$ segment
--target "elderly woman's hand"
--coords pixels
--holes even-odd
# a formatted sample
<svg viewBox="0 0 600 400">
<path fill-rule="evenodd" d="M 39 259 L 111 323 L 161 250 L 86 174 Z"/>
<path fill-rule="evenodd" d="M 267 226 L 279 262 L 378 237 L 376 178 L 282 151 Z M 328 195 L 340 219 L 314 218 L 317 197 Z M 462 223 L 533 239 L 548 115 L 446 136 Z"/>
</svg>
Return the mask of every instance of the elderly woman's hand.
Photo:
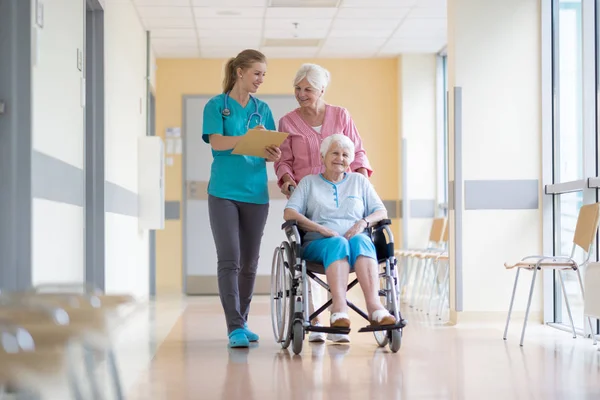
<svg viewBox="0 0 600 400">
<path fill-rule="evenodd" d="M 367 227 L 367 226 L 366 222 L 362 219 L 361 219 L 354 224 L 344 235 L 345 238 L 349 240 L 350 239 L 357 234 L 362 233 Z"/>
<path fill-rule="evenodd" d="M 266 156 L 265 157 L 267 161 L 271 162 L 275 162 L 279 160 L 281 156 L 281 150 L 276 146 L 270 145 L 272 146 L 268 146 L 265 148 L 265 152 Z"/>
<path fill-rule="evenodd" d="M 339 234 L 337 232 L 323 226 L 319 226 L 319 228 L 318 233 L 325 237 L 332 237 L 339 236 Z"/>
</svg>

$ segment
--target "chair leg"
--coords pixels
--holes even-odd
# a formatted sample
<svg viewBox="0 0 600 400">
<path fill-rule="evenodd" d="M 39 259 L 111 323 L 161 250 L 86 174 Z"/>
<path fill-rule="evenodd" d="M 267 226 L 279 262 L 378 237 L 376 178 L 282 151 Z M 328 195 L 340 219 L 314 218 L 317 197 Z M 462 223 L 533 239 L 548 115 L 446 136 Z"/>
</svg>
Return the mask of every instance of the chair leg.
<svg viewBox="0 0 600 400">
<path fill-rule="evenodd" d="M 561 271 L 560 270 L 556 270 L 559 276 L 559 278 L 563 295 L 567 309 L 568 314 L 572 329 L 573 337 L 574 338 L 576 338 L 576 333 L 571 311 L 569 302 Z"/>
<path fill-rule="evenodd" d="M 586 317 L 590 330 L 590 334 L 593 341 L 593 345 L 597 344 L 596 334 L 595 334 L 591 318 L 592 317 L 588 316 Z M 585 299 L 584 288 L 579 268 L 576 270 L 580 287 L 583 300 L 585 301 Z"/>
<path fill-rule="evenodd" d="M 429 315 L 431 311 L 432 303 L 434 295 L 434 291 L 435 293 L 436 291 L 439 296 L 439 286 L 437 277 L 439 272 L 439 261 L 434 261 L 435 265 L 433 277 L 430 294 L 428 306 L 427 311 L 427 315 Z"/>
<path fill-rule="evenodd" d="M 422 268 L 420 268 L 421 263 L 421 259 L 417 259 L 415 268 L 414 279 L 411 296 L 411 300 L 409 305 L 412 309 L 415 305 L 416 294 L 418 290 L 419 289 L 417 289 L 420 276 L 421 276 Z"/>
<path fill-rule="evenodd" d="M 423 273 L 421 279 L 419 283 L 417 297 L 417 301 L 415 305 L 417 311 L 423 311 L 423 300 L 425 297 L 425 292 L 427 279 L 429 275 L 429 268 L 430 270 L 429 264 L 430 264 L 428 259 L 424 259 L 423 268 Z"/>
<path fill-rule="evenodd" d="M 445 266 L 446 266 L 444 279 L 442 285 L 442 291 L 440 295 L 439 302 L 438 312 L 437 315 L 440 321 L 442 318 L 443 309 L 446 304 L 446 300 L 448 300 L 448 306 L 449 304 L 448 294 L 449 290 L 449 262 L 444 262 Z"/>
<path fill-rule="evenodd" d="M 511 297 L 510 304 L 507 317 L 503 338 L 505 341 L 507 338 L 507 334 L 510 320 L 515 297 L 518 280 L 521 268 L 517 268 L 517 270 L 513 287 L 512 295 Z"/>
<path fill-rule="evenodd" d="M 521 335 L 520 346 L 523 346 L 524 337 L 528 320 L 529 313 L 533 295 L 538 269 L 536 268 L 535 267 L 533 274 L 531 286 L 526 310 L 524 323 L 523 326 Z"/>
</svg>

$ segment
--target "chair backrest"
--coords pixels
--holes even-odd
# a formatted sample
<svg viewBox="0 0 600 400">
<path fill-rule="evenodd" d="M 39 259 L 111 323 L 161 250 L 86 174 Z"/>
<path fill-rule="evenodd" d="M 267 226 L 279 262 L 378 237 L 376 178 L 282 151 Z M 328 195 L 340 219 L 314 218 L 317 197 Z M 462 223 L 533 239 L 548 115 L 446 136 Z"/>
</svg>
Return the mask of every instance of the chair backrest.
<svg viewBox="0 0 600 400">
<path fill-rule="evenodd" d="M 450 227 L 449 223 L 446 221 L 444 228 L 444 230 L 442 240 L 445 243 L 447 243 L 449 239 L 449 235 Z"/>
<path fill-rule="evenodd" d="M 435 218 L 433 221 L 430 233 L 429 241 L 435 243 L 441 242 L 443 239 L 444 232 L 446 224 L 446 218 Z"/>
<path fill-rule="evenodd" d="M 574 235 L 573 243 L 579 246 L 588 254 L 595 237 L 596 232 L 598 228 L 600 220 L 600 203 L 595 203 L 593 204 L 585 205 L 580 208 Z"/>
</svg>

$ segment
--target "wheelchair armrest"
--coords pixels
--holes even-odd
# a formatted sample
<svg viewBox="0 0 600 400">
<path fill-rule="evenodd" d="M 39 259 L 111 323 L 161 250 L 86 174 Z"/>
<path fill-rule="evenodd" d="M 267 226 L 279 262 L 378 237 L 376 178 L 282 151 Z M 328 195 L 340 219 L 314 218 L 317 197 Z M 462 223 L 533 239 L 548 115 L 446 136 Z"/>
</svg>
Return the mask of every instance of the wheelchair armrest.
<svg viewBox="0 0 600 400">
<path fill-rule="evenodd" d="M 297 221 L 295 220 L 289 220 L 282 224 L 281 230 L 285 230 L 292 227 L 293 226 L 298 226 Z"/>
<path fill-rule="evenodd" d="M 371 228 L 375 228 L 374 229 L 380 228 L 384 226 L 391 225 L 392 223 L 390 219 L 385 219 L 380 221 Z"/>
</svg>

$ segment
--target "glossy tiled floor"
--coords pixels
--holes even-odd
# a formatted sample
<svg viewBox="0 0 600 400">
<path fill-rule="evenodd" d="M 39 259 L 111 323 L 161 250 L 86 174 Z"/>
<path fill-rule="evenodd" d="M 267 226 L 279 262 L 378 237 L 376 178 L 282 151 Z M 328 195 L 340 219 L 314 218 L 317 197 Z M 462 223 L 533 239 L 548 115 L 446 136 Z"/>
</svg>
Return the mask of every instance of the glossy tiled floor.
<svg viewBox="0 0 600 400">
<path fill-rule="evenodd" d="M 397 354 L 376 347 L 372 334 L 353 332 L 351 345 L 311 344 L 307 342 L 300 357 L 283 350 L 273 342 L 267 297 L 255 297 L 251 314 L 251 328 L 261 335 L 260 345 L 244 350 L 227 348 L 221 307 L 217 297 L 188 298 L 183 305 L 156 305 L 150 326 L 162 332 L 149 341 L 147 331 L 142 337 L 121 332 L 117 347 L 129 399 L 177 400 L 184 399 L 316 399 L 410 399 L 435 400 L 439 399 L 466 400 L 495 399 L 600 399 L 600 354 L 587 338 L 572 339 L 569 333 L 531 323 L 523 349 L 518 345 L 519 321 L 512 325 L 512 334 L 506 342 L 502 340 L 502 323 L 468 324 L 452 327 L 431 322 L 422 314 L 405 312 L 410 325 L 405 329 L 402 348 Z M 156 353 L 150 365 L 141 366 L 150 358 L 138 359 L 135 347 L 148 346 L 146 354 Z M 356 332 L 363 322 L 358 319 L 352 320 Z M 177 320 L 178 311 L 185 307 Z"/>
</svg>

